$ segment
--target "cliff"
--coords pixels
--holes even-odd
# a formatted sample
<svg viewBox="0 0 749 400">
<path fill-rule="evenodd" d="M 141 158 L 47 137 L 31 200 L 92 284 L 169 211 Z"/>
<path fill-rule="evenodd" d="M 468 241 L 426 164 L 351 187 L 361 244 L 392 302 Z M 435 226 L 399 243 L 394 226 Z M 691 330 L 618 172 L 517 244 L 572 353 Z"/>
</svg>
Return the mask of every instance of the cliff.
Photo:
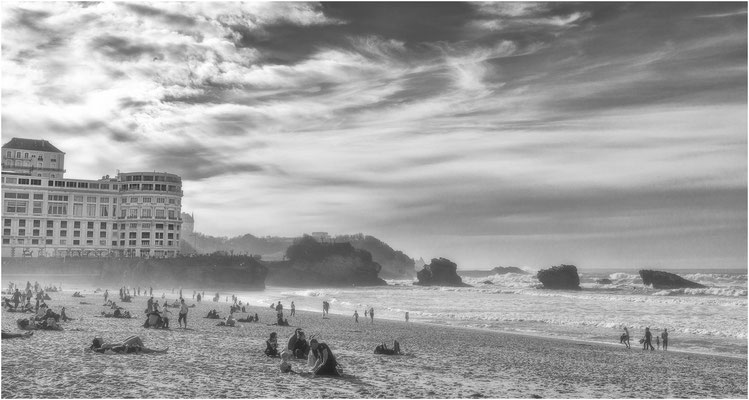
<svg viewBox="0 0 749 400">
<path fill-rule="evenodd" d="M 268 283 L 281 286 L 305 287 L 314 286 L 367 286 L 386 285 L 386 282 L 378 277 L 381 267 L 378 263 L 374 262 L 370 253 L 364 250 L 356 249 L 349 243 L 321 243 L 309 236 L 304 236 L 293 243 L 286 251 L 286 261 L 266 262 L 268 269 Z"/>
<path fill-rule="evenodd" d="M 461 278 L 457 273 L 457 265 L 448 259 L 442 258 L 437 259 L 432 259 L 430 265 L 425 265 L 423 269 L 417 273 L 418 282 L 414 282 L 414 285 L 431 286 L 447 286 L 470 287 L 470 285 L 463 283 Z"/>
<path fill-rule="evenodd" d="M 342 241 L 351 243 L 354 248 L 368 251 L 372 255 L 372 259 L 383 267 L 379 273 L 380 277 L 388 279 L 413 278 L 415 274 L 414 264 L 414 260 L 402 252 L 394 249 L 390 246 L 373 236 L 358 234 L 356 235 L 337 236 L 335 239 L 336 242 Z"/>
<path fill-rule="evenodd" d="M 3 258 L 3 274 L 34 275 L 39 274 L 58 276 L 62 281 L 67 277 L 86 277 L 93 282 L 105 284 L 174 285 L 200 287 L 217 287 L 247 290 L 264 290 L 267 268 L 257 260 L 248 256 L 234 256 L 216 253 L 211 255 L 169 258 L 24 258 Z"/>
<path fill-rule="evenodd" d="M 683 278 L 675 274 L 661 271 L 647 270 L 640 270 L 639 273 L 645 285 L 652 285 L 656 289 L 666 289 L 689 288 L 705 288 L 706 286 Z"/>
<path fill-rule="evenodd" d="M 231 254 L 238 254 L 261 255 L 263 260 L 272 261 L 280 261 L 285 259 L 285 252 L 298 238 L 276 237 L 257 237 L 250 234 L 229 238 L 225 237 L 215 237 L 185 230 L 182 232 L 181 249 L 181 254 L 196 254 L 218 252 L 225 252 Z M 381 265 L 380 277 L 391 279 L 413 278 L 415 274 L 414 260 L 402 252 L 394 249 L 387 244 L 372 236 L 360 234 L 353 235 L 341 235 L 331 239 L 335 242 L 348 242 L 356 249 L 366 250 L 370 253 L 373 261 Z"/>
<path fill-rule="evenodd" d="M 580 290 L 580 281 L 576 266 L 572 265 L 562 265 L 558 266 L 554 266 L 549 269 L 541 270 L 537 273 L 537 277 L 544 286 L 544 288 L 553 289 L 565 289 Z"/>
</svg>

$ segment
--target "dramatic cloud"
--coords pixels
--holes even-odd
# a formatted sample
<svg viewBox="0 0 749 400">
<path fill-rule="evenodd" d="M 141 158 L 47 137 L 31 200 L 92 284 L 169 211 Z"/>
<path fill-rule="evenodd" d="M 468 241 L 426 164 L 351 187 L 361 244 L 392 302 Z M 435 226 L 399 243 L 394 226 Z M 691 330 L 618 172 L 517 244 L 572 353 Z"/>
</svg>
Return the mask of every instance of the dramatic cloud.
<svg viewBox="0 0 749 400">
<path fill-rule="evenodd" d="M 2 125 L 4 137 L 45 138 L 67 153 L 67 176 L 93 179 L 120 171 L 157 170 L 180 174 L 184 181 L 184 211 L 195 213 L 198 231 L 225 236 L 249 233 L 293 236 L 312 231 L 373 234 L 415 257 L 452 257 L 462 268 L 484 268 L 504 264 L 546 266 L 567 261 L 585 267 L 697 266 L 742 267 L 747 264 L 747 44 L 746 5 L 738 3 L 487 3 L 107 2 L 3 2 L 2 7 Z"/>
</svg>

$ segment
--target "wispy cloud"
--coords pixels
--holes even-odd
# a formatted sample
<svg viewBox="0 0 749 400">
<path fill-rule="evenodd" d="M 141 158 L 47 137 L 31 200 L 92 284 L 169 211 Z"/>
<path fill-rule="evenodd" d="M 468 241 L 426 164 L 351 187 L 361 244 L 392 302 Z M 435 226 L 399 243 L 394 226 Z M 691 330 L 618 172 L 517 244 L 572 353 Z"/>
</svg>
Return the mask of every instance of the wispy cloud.
<svg viewBox="0 0 749 400">
<path fill-rule="evenodd" d="M 746 264 L 746 43 L 746 6 L 737 4 L 676 3 L 239 3 L 209 2 L 67 3 L 3 2 L 2 7 L 3 136 L 47 138 L 67 153 L 68 176 L 95 178 L 119 170 L 167 170 L 181 175 L 185 182 L 184 210 L 196 212 L 199 231 L 222 235 L 247 233 L 293 235 L 312 230 L 373 233 L 415 256 L 436 257 L 449 237 L 459 264 L 485 268 L 504 251 L 519 263 L 555 263 L 566 256 L 603 263 L 607 254 L 619 257 L 647 241 L 664 243 L 665 249 L 647 248 L 653 259 L 668 260 L 668 251 L 684 250 L 676 238 L 691 243 L 709 233 L 714 244 L 730 242 L 731 255 L 721 259 Z M 579 240 L 595 240 L 595 256 L 580 249 Z M 716 255 L 708 248 L 693 258 L 702 262 Z"/>
</svg>

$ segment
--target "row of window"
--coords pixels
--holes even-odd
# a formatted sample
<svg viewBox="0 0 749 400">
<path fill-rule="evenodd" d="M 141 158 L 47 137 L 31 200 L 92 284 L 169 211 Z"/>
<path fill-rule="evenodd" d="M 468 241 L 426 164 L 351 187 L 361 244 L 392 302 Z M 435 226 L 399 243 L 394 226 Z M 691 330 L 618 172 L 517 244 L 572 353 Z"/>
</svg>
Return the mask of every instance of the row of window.
<svg viewBox="0 0 749 400">
<path fill-rule="evenodd" d="M 6 159 L 4 163 L 6 167 L 18 167 L 29 168 L 33 166 L 32 161 L 26 160 L 16 160 L 14 161 L 10 159 Z M 36 167 L 39 168 L 44 168 L 44 162 L 38 161 Z M 50 164 L 50 169 L 57 169 L 57 165 L 56 162 Z"/>
<path fill-rule="evenodd" d="M 128 199 L 130 203 L 139 203 L 139 199 L 142 199 L 142 203 L 147 203 L 154 204 L 165 204 L 176 205 L 181 204 L 177 198 L 154 197 L 145 196 L 141 198 L 137 197 L 129 197 L 122 200 L 124 204 Z M 79 203 L 83 203 L 85 198 L 85 203 L 98 203 L 110 204 L 110 197 L 85 196 L 81 195 L 73 195 L 73 201 Z M 4 192 L 4 198 L 9 199 L 24 199 L 28 200 L 30 197 L 29 193 L 9 192 Z M 70 195 L 53 194 L 49 194 L 47 198 L 51 201 L 68 201 Z M 33 200 L 44 200 L 44 193 L 33 193 Z M 112 204 L 117 204 L 117 197 L 113 197 L 111 200 Z"/>
<path fill-rule="evenodd" d="M 72 214 L 69 213 L 70 208 L 68 203 L 49 201 L 47 205 L 47 215 L 63 216 L 68 215 L 79 217 L 114 217 L 117 213 L 117 205 L 110 206 L 105 204 L 98 205 L 92 204 L 74 203 L 72 207 Z M 132 208 L 121 208 L 120 218 L 145 218 L 168 219 L 173 220 L 177 219 L 177 209 L 171 209 L 167 210 L 162 208 L 155 209 L 147 207 L 142 208 L 132 207 Z M 7 213 L 22 214 L 28 214 L 29 201 L 21 200 L 6 200 L 4 210 Z M 36 215 L 43 214 L 43 201 L 33 201 L 31 213 Z"/>
<path fill-rule="evenodd" d="M 36 158 L 39 161 L 43 161 L 45 156 L 41 155 L 31 154 L 27 152 L 23 152 L 23 158 L 26 159 L 32 158 Z M 6 157 L 9 158 L 13 158 L 13 153 L 11 150 L 7 150 L 9 151 L 6 151 Z M 22 152 L 20 151 L 16 151 L 16 157 L 14 158 L 22 158 Z M 55 157 L 51 157 L 50 160 L 52 162 L 57 162 L 57 158 Z"/>
<path fill-rule="evenodd" d="M 136 190 L 170 192 L 180 192 L 180 186 L 176 185 L 158 184 L 114 184 L 94 182 L 88 182 L 65 180 L 56 180 L 50 179 L 46 185 L 50 187 L 70 188 L 83 189 L 114 190 L 131 191 Z M 20 178 L 12 177 L 3 177 L 4 183 L 13 184 L 39 186 L 43 185 L 41 179 Z M 50 177 L 54 178 L 54 174 Z"/>
<path fill-rule="evenodd" d="M 162 240 L 141 240 L 139 245 L 149 247 L 153 245 L 158 247 L 163 246 L 174 246 L 176 242 L 171 240 L 166 241 Z M 23 238 L 16 239 L 16 244 L 21 245 L 31 244 L 32 245 L 38 245 L 42 244 L 41 240 L 36 238 L 30 239 L 28 242 Z M 56 244 L 53 239 L 45 239 L 43 245 L 68 245 L 67 239 L 59 239 Z M 89 245 L 94 245 L 94 240 L 86 240 L 84 244 L 80 239 L 75 239 L 71 241 L 73 246 Z M 126 242 L 125 240 L 118 241 L 114 240 L 111 242 L 111 246 L 115 247 L 120 246 L 124 247 Z M 127 243 L 128 246 L 138 246 L 138 240 L 129 240 Z M 11 245 L 10 238 L 3 238 L 3 245 Z M 108 240 L 99 240 L 98 245 L 103 246 L 107 246 Z"/>
<path fill-rule="evenodd" d="M 155 175 L 156 176 L 150 175 L 124 175 L 124 180 L 128 182 L 134 181 L 135 182 L 146 181 L 146 182 L 150 181 L 173 182 L 180 182 L 179 178 L 173 176 Z"/>
<path fill-rule="evenodd" d="M 169 231 L 180 230 L 180 224 L 147 223 L 143 223 L 139 225 L 144 230 L 146 229 L 150 230 L 153 224 L 156 230 L 164 230 L 165 226 Z M 24 219 L 19 219 L 17 224 L 19 228 L 25 228 L 28 226 L 35 228 L 41 228 L 42 224 L 42 220 L 34 219 L 30 223 Z M 46 229 L 54 229 L 56 224 L 59 229 L 67 229 L 69 225 L 69 221 L 64 221 L 46 220 Z M 130 229 L 138 229 L 139 223 L 119 223 L 111 223 L 111 229 L 116 230 L 118 229 L 125 230 L 127 226 Z M 8 218 L 3 219 L 3 226 L 7 228 L 11 227 L 13 219 Z M 81 221 L 71 221 L 74 229 L 81 229 L 82 223 Z M 86 224 L 86 229 L 95 229 L 96 223 L 92 221 L 88 221 Z M 108 225 L 108 222 L 99 222 L 99 229 L 106 230 Z M 54 222 L 60 222 L 57 224 Z"/>
</svg>

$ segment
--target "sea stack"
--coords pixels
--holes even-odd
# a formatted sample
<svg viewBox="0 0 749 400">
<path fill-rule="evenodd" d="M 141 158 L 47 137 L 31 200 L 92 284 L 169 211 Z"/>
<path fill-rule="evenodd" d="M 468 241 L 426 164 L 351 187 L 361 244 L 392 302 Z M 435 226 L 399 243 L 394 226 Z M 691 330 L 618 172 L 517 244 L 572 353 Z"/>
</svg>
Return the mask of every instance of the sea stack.
<svg viewBox="0 0 749 400">
<path fill-rule="evenodd" d="M 675 274 L 662 271 L 646 270 L 640 270 L 639 273 L 645 285 L 652 285 L 656 289 L 667 289 L 690 288 L 705 288 L 706 286 L 683 278 Z"/>
<path fill-rule="evenodd" d="M 553 266 L 549 269 L 541 270 L 537 273 L 537 277 L 544 286 L 544 288 L 551 289 L 576 290 L 580 290 L 580 281 L 576 266 L 572 265 L 562 265 L 558 266 Z"/>
<path fill-rule="evenodd" d="M 461 278 L 457 273 L 457 265 L 448 259 L 442 258 L 437 259 L 432 259 L 431 264 L 425 265 L 423 269 L 417 273 L 418 282 L 414 282 L 415 285 L 430 286 L 446 286 L 469 287 L 470 285 L 463 283 Z"/>
</svg>

